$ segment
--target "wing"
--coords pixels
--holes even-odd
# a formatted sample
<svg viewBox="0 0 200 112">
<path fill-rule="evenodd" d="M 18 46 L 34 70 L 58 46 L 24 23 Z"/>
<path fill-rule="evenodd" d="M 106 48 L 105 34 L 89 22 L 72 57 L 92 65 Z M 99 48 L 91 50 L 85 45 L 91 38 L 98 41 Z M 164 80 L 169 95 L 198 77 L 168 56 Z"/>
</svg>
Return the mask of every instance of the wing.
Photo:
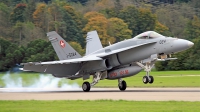
<svg viewBox="0 0 200 112">
<path fill-rule="evenodd" d="M 56 77 L 64 77 L 72 79 L 79 78 L 81 77 L 79 76 L 74 75 L 80 70 L 81 66 L 81 62 L 85 62 L 99 60 L 103 60 L 103 59 L 98 57 L 90 56 L 91 57 L 80 58 L 68 60 L 57 61 L 41 62 L 33 62 L 25 63 L 21 64 L 24 65 L 23 69 L 21 70 L 25 71 L 29 71 L 40 72 L 53 74 Z"/>
<path fill-rule="evenodd" d="M 86 57 L 74 59 L 67 60 L 55 61 L 44 62 L 36 63 L 36 65 L 44 65 L 57 64 L 64 64 L 77 63 L 85 62 L 89 61 L 102 60 L 104 59 L 94 56 L 88 56 L 90 57 Z"/>
<path fill-rule="evenodd" d="M 146 45 L 157 43 L 155 42 L 147 42 L 147 43 L 136 45 L 124 48 L 118 49 L 119 50 L 115 50 L 108 52 L 102 53 L 97 55 L 97 57 L 103 58 L 110 55 L 115 54 L 126 51 L 132 49 L 143 46 L 147 46 Z"/>
<path fill-rule="evenodd" d="M 25 65 L 24 63 L 23 71 L 31 71 L 43 73 L 47 73 L 52 74 L 56 77 L 70 77 L 78 72 L 80 68 L 80 63 L 63 64 L 61 65 L 62 64 L 46 65 L 36 65 L 36 63 L 26 63 Z"/>
</svg>

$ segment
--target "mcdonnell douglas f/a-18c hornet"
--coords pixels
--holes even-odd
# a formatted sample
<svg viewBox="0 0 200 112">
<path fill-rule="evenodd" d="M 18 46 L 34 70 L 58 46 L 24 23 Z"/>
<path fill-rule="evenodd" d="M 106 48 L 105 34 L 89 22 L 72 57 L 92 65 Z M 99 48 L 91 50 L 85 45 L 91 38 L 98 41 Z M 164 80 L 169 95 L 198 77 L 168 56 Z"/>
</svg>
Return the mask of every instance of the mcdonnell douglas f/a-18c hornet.
<svg viewBox="0 0 200 112">
<path fill-rule="evenodd" d="M 56 77 L 63 78 L 67 78 L 72 80 L 77 79 L 82 77 L 84 80 L 89 79 L 91 74 L 93 76 L 93 80 L 91 83 L 85 82 L 81 85 L 84 92 L 90 91 L 91 86 L 93 86 L 101 80 L 106 79 L 112 80 L 114 79 L 118 79 L 118 86 L 121 91 L 123 91 L 126 89 L 127 85 L 125 81 L 121 78 L 133 76 L 140 72 L 143 68 L 146 72 L 146 74 L 143 78 L 143 83 L 150 83 L 150 84 L 154 82 L 154 78 L 149 74 L 156 61 L 172 60 L 177 58 L 170 58 L 171 54 L 185 50 L 193 46 L 195 44 L 187 40 L 177 38 L 167 37 L 157 33 L 153 31 L 148 31 L 138 35 L 136 37 L 119 42 L 108 46 L 103 48 L 98 35 L 96 31 L 92 31 L 87 33 L 86 43 L 86 53 L 83 57 L 76 51 L 60 36 L 54 31 L 51 32 L 47 33 L 49 40 L 52 44 L 55 51 L 60 61 L 39 62 L 35 62 L 23 63 L 24 67 L 23 68 L 24 71 L 33 71 L 38 72 L 49 73 Z"/>
</svg>

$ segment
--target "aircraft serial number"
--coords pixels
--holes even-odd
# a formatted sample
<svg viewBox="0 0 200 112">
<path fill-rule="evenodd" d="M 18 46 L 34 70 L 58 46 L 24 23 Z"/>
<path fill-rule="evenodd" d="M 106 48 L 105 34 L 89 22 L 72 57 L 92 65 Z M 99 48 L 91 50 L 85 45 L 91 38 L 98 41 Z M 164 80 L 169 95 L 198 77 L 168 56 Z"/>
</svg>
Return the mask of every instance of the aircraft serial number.
<svg viewBox="0 0 200 112">
<path fill-rule="evenodd" d="M 166 43 L 166 40 L 161 40 L 160 39 L 159 44 L 163 44 Z"/>
<path fill-rule="evenodd" d="M 127 70 L 122 70 L 118 72 L 112 72 L 110 75 L 110 77 L 114 77 L 119 76 L 120 75 L 120 76 L 129 74 L 129 71 Z M 119 74 L 119 75 L 118 75 L 118 74 Z"/>
<path fill-rule="evenodd" d="M 76 56 L 77 55 L 76 52 L 72 52 L 74 53 L 69 53 L 67 54 L 67 58 L 70 57 Z"/>
</svg>

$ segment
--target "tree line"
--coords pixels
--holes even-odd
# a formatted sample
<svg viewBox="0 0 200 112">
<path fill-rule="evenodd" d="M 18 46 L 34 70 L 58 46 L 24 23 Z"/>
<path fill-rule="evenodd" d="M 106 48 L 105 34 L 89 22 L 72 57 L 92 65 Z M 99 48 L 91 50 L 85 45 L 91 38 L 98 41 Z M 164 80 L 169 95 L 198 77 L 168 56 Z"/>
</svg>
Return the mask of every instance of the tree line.
<svg viewBox="0 0 200 112">
<path fill-rule="evenodd" d="M 179 59 L 175 61 L 161 62 L 156 63 L 157 70 L 173 70 L 194 69 L 198 69 L 199 62 L 197 57 L 199 56 L 198 51 L 199 47 L 198 47 L 200 27 L 198 9 L 194 9 L 198 4 L 198 0 L 157 0 L 163 4 L 158 5 L 144 0 L 131 1 L 129 0 L 0 0 L 0 71 L 9 69 L 17 64 L 25 62 L 46 61 L 56 60 L 58 59 L 53 49 L 46 36 L 46 33 L 50 31 L 56 31 L 78 51 L 83 56 L 85 52 L 85 41 L 86 33 L 93 30 L 97 30 L 98 33 L 103 46 L 109 45 L 109 42 L 114 43 L 131 38 L 145 31 L 152 30 L 167 36 L 176 36 L 180 38 L 188 39 L 194 42 L 195 46 L 191 49 L 184 52 L 173 55 Z M 196 59 L 196 63 L 194 63 L 194 59 Z"/>
</svg>

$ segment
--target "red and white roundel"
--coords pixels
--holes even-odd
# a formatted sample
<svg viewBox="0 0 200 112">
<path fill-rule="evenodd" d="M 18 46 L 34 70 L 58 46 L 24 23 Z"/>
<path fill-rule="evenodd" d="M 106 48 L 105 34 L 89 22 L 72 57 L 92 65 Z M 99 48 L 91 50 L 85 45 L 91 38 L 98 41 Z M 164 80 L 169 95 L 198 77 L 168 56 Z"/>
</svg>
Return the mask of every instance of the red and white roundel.
<svg viewBox="0 0 200 112">
<path fill-rule="evenodd" d="M 65 44 L 63 40 L 60 40 L 60 45 L 63 49 L 65 46 Z"/>
</svg>

